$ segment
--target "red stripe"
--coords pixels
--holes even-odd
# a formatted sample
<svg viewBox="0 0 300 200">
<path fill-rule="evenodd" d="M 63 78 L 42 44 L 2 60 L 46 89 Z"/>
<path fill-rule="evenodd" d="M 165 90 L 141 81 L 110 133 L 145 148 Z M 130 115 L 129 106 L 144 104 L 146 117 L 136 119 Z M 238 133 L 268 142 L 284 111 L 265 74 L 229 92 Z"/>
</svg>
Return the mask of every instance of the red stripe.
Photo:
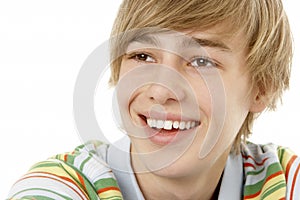
<svg viewBox="0 0 300 200">
<path fill-rule="evenodd" d="M 291 167 L 293 163 L 297 157 L 298 156 L 293 155 L 295 156 L 292 156 L 292 157 L 288 163 L 286 167 L 286 172 L 285 176 L 288 183 L 288 175 Z"/>
<path fill-rule="evenodd" d="M 294 177 L 293 180 L 291 189 L 290 200 L 293 200 L 293 197 L 295 185 L 298 174 L 299 173 L 300 165 L 298 165 L 298 166 L 295 173 L 293 177 Z"/>
<path fill-rule="evenodd" d="M 67 161 L 68 155 L 69 154 L 65 154 L 64 157 L 64 161 Z"/>
<path fill-rule="evenodd" d="M 260 166 L 264 165 L 265 161 L 269 159 L 270 158 L 266 158 L 261 161 L 262 162 L 257 162 L 252 156 L 248 155 L 249 156 L 243 155 L 242 156 L 243 158 L 248 159 L 250 158 L 251 159 L 255 162 L 256 165 Z"/>
<path fill-rule="evenodd" d="M 41 171 L 35 171 L 33 172 L 28 173 L 25 175 L 32 175 L 30 174 L 40 173 L 54 176 L 58 177 L 68 182 L 70 182 L 74 184 L 75 186 L 77 183 L 71 179 L 67 178 L 68 177 L 59 176 L 55 174 L 47 172 Z M 22 179 L 23 178 L 19 179 L 22 180 Z"/>
<path fill-rule="evenodd" d="M 111 190 L 121 191 L 120 190 L 118 187 L 115 187 L 111 186 L 113 187 L 106 187 L 98 190 L 97 192 L 98 194 Z"/>
<path fill-rule="evenodd" d="M 80 182 L 86 191 L 86 186 L 82 176 L 77 172 L 76 173 L 76 174 Z"/>
<path fill-rule="evenodd" d="M 268 177 L 267 178 L 265 181 L 265 183 L 271 179 L 279 175 L 283 174 L 283 171 L 279 171 L 273 174 Z"/>
<path fill-rule="evenodd" d="M 266 182 L 275 177 L 284 173 L 281 171 L 279 171 L 275 173 L 268 177 L 267 178 L 266 180 L 265 178 L 264 185 L 262 186 L 264 186 Z M 254 194 L 249 195 L 244 197 L 245 199 L 249 199 L 257 197 L 260 193 L 261 193 L 262 189 L 261 190 Z"/>
<path fill-rule="evenodd" d="M 62 179 L 73 184 L 73 185 L 77 186 L 78 189 L 84 194 L 86 198 L 88 198 L 85 194 L 85 192 L 82 188 L 78 187 L 77 182 L 76 182 L 69 178 L 61 176 L 59 176 L 55 174 L 47 172 L 39 171 L 35 171 L 37 172 L 31 172 L 26 174 L 30 175 L 28 174 L 40 173 L 50 175 L 61 178 Z"/>
<path fill-rule="evenodd" d="M 251 163 L 246 162 L 245 164 L 244 162 L 244 168 L 249 167 L 251 167 L 255 169 L 257 168 Z"/>
<path fill-rule="evenodd" d="M 40 173 L 50 175 L 60 178 L 77 186 L 77 183 L 71 179 L 66 177 L 57 175 L 52 173 L 40 171 L 37 171 L 33 172 L 27 174 L 31 174 Z M 83 191 L 80 187 L 79 189 L 83 192 Z"/>
<path fill-rule="evenodd" d="M 24 177 L 18 180 L 18 182 L 22 180 L 33 178 L 46 178 L 54 180 L 61 183 L 65 185 L 75 192 L 75 193 L 79 195 L 81 199 L 85 199 L 80 193 L 70 186 L 64 182 L 58 179 L 51 177 L 41 176 L 35 175 L 31 175 L 33 176 L 25 177 Z M 88 199 L 88 196 L 87 198 L 86 194 L 83 195 Z M 38 172 L 41 173 L 45 173 L 43 172 Z M 44 174 L 48 174 L 50 173 L 46 173 Z M 51 174 L 55 176 L 57 175 Z M 76 187 L 79 189 L 81 188 Z M 58 175 L 57 177 L 59 177 Z M 76 184 L 75 186 L 77 186 Z"/>
<path fill-rule="evenodd" d="M 244 199 L 249 199 L 253 198 L 257 196 L 261 193 L 261 191 L 260 189 L 257 193 L 250 195 L 244 197 Z"/>
</svg>

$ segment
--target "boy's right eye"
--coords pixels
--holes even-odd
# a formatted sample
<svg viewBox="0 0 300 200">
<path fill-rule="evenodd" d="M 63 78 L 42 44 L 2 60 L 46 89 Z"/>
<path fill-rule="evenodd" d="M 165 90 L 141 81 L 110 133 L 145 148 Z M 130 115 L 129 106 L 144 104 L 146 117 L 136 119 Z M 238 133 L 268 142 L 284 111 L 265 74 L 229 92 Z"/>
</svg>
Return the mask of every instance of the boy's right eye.
<svg viewBox="0 0 300 200">
<path fill-rule="evenodd" d="M 154 63 L 155 61 L 155 59 L 151 56 L 145 53 L 133 53 L 128 55 L 129 59 L 133 59 L 139 62 L 147 62 Z"/>
</svg>

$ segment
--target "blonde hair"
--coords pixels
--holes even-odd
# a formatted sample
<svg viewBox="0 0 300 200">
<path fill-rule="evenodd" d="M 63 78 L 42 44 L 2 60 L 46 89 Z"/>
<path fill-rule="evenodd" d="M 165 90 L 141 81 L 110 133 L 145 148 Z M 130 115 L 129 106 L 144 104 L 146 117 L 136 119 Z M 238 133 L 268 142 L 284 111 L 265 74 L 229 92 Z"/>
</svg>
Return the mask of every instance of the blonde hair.
<svg viewBox="0 0 300 200">
<path fill-rule="evenodd" d="M 275 110 L 277 101 L 281 99 L 283 91 L 287 89 L 289 85 L 290 72 L 292 53 L 292 39 L 288 20 L 280 0 L 232 0 L 228 1 L 218 0 L 191 0 L 187 1 L 179 0 L 124 0 L 121 5 L 112 30 L 111 36 L 113 37 L 137 28 L 154 27 L 165 28 L 179 31 L 188 30 L 203 30 L 224 23 L 230 24 L 225 33 L 232 35 L 238 31 L 243 31 L 245 36 L 246 46 L 248 54 L 246 56 L 247 69 L 250 73 L 252 89 L 258 88 L 260 97 L 263 99 L 268 109 Z M 116 84 L 119 78 L 120 67 L 122 58 L 118 56 L 122 49 L 126 48 L 126 42 L 122 41 L 122 37 L 111 42 L 111 58 L 113 58 L 111 65 L 111 77 L 110 82 L 112 85 Z M 234 143 L 234 148 L 238 151 L 241 141 L 249 137 L 256 114 L 249 112 L 238 134 Z"/>
</svg>

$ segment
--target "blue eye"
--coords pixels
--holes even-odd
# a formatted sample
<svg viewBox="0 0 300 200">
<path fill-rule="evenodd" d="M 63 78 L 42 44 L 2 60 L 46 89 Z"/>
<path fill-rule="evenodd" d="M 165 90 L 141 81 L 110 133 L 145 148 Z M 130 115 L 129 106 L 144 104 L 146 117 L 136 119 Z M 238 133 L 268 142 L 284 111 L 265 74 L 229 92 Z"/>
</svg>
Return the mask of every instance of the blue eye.
<svg viewBox="0 0 300 200">
<path fill-rule="evenodd" d="M 203 57 L 199 57 L 194 59 L 190 62 L 190 64 L 191 66 L 196 67 L 215 67 L 218 65 L 210 59 L 208 58 Z"/>
</svg>

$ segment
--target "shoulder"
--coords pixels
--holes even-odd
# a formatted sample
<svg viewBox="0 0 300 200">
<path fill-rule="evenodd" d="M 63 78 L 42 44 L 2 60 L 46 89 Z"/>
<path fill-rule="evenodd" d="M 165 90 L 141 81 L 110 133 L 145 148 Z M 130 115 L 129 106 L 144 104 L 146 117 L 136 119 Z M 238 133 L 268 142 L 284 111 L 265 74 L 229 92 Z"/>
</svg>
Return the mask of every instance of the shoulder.
<svg viewBox="0 0 300 200">
<path fill-rule="evenodd" d="M 45 161 L 36 164 L 20 179 L 15 183 L 10 192 L 9 197 L 16 199 L 35 198 L 39 199 L 43 198 L 62 199 L 97 199 L 101 198 L 112 199 L 123 199 L 116 180 L 110 168 L 106 163 L 106 160 L 108 145 L 102 143 L 98 141 L 94 141 L 77 147 L 74 151 L 54 156 Z"/>
<path fill-rule="evenodd" d="M 288 197 L 288 199 L 292 199 L 292 197 L 299 197 L 300 185 L 300 175 L 299 171 L 300 167 L 300 158 L 296 155 L 288 148 L 272 144 L 261 145 L 255 144 L 248 142 L 247 144 L 243 145 L 242 150 L 243 163 L 244 167 L 245 186 L 244 188 L 245 196 L 256 198 L 259 196 L 261 197 L 278 198 L 278 195 L 284 197 Z"/>
</svg>

